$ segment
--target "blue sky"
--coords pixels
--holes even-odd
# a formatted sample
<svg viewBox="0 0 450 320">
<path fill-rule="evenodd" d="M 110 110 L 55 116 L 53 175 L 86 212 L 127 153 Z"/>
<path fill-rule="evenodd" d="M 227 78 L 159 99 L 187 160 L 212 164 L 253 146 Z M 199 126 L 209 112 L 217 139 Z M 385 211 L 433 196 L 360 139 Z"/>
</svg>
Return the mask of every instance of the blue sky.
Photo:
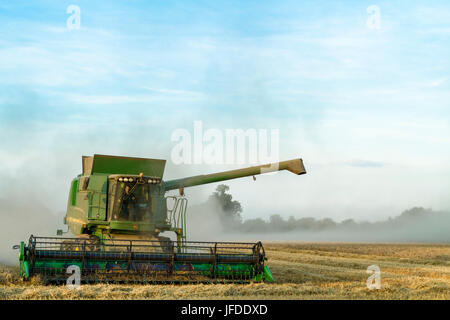
<svg viewBox="0 0 450 320">
<path fill-rule="evenodd" d="M 263 128 L 280 130 L 280 157 L 285 159 L 302 156 L 307 166 L 309 175 L 302 177 L 284 175 L 260 178 L 249 188 L 248 181 L 231 182 L 232 190 L 243 203 L 248 217 L 265 216 L 275 212 L 284 215 L 332 217 L 338 219 L 350 217 L 373 220 L 396 214 L 401 210 L 416 205 L 444 209 L 450 208 L 449 192 L 450 154 L 450 5 L 445 1 L 131 1 L 116 3 L 109 1 L 0 1 L 0 162 L 0 191 L 4 194 L 25 188 L 17 180 L 47 181 L 37 193 L 32 186 L 24 189 L 45 200 L 52 211 L 64 210 L 69 179 L 79 172 L 81 154 L 99 153 L 168 158 L 173 144 L 169 138 L 176 128 L 192 129 L 193 120 L 201 120 L 208 128 Z M 228 169 L 220 166 L 174 166 L 169 163 L 168 177 Z M 81 8 L 81 29 L 68 31 L 66 9 L 71 3 Z M 380 8 L 380 29 L 369 29 L 366 23 L 370 4 Z M 205 198 L 212 188 L 198 188 L 191 192 L 198 199 Z M 263 193 L 270 195 L 261 202 Z"/>
</svg>

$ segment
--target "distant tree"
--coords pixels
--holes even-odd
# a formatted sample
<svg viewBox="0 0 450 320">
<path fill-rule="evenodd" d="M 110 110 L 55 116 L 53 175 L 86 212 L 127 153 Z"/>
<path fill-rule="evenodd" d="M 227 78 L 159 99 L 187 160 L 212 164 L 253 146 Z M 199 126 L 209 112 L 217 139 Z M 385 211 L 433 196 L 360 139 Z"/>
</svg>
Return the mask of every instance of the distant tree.
<svg viewBox="0 0 450 320">
<path fill-rule="evenodd" d="M 322 224 L 323 228 L 332 228 L 336 227 L 337 224 L 330 218 L 325 218 L 322 220 Z"/>
<path fill-rule="evenodd" d="M 221 217 L 225 223 L 241 224 L 242 220 L 241 214 L 242 212 L 242 207 L 239 201 L 234 200 L 231 194 L 227 193 L 230 189 L 228 185 L 220 184 L 213 193 L 210 197 L 209 201 L 215 201 L 219 205 L 222 210 Z"/>
<path fill-rule="evenodd" d="M 397 218 L 401 219 L 405 219 L 407 220 L 411 219 L 420 218 L 430 214 L 432 212 L 430 209 L 426 209 L 422 207 L 414 207 L 410 209 L 403 211 L 399 217 Z"/>
<path fill-rule="evenodd" d="M 313 229 L 316 223 L 316 220 L 312 217 L 304 217 L 306 218 L 301 218 L 296 220 L 296 228 L 300 229 L 301 230 L 309 230 Z"/>
<path fill-rule="evenodd" d="M 276 215 L 271 215 L 269 219 L 269 223 L 272 230 L 277 231 L 284 231 L 288 228 L 287 223 L 279 214 L 274 214 Z"/>
<path fill-rule="evenodd" d="M 349 227 L 353 227 L 358 224 L 352 219 L 347 219 L 341 222 L 342 227 L 343 226 Z"/>
<path fill-rule="evenodd" d="M 239 227 L 239 229 L 243 232 L 256 232 L 254 233 L 263 232 L 267 232 L 271 231 L 267 222 L 260 218 L 255 218 L 257 219 L 249 219 L 244 221 Z"/>
</svg>

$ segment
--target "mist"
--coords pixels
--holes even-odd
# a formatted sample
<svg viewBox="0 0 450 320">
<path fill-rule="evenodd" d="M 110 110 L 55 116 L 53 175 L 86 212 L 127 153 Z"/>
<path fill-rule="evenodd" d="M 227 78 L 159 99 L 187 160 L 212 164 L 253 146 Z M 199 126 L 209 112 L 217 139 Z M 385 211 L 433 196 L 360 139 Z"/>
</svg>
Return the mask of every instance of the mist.
<svg viewBox="0 0 450 320">
<path fill-rule="evenodd" d="M 286 218 L 279 214 L 272 214 L 269 219 L 258 218 L 254 219 L 245 219 L 245 211 L 237 200 L 233 200 L 231 194 L 224 193 L 228 197 L 220 199 L 216 190 L 203 204 L 188 207 L 188 219 L 187 232 L 189 240 L 208 241 L 256 241 L 260 240 L 269 241 L 319 241 L 342 242 L 383 242 L 436 243 L 450 243 L 450 212 L 440 211 L 416 207 L 400 212 L 397 216 L 376 222 L 356 221 L 350 218 L 339 222 L 329 218 L 318 219 L 306 216 L 301 218 L 290 217 Z M 239 203 L 239 209 L 233 213 L 229 210 L 229 203 Z"/>
<path fill-rule="evenodd" d="M 0 263 L 8 265 L 18 265 L 18 250 L 13 250 L 12 246 L 18 244 L 22 241 L 28 242 L 30 235 L 41 236 L 55 236 L 57 227 L 61 227 L 62 221 L 62 215 L 53 213 L 39 201 L 24 201 L 18 197 L 11 196 L 7 198 L 0 198 L 0 217 L 1 221 L 0 228 Z"/>
</svg>

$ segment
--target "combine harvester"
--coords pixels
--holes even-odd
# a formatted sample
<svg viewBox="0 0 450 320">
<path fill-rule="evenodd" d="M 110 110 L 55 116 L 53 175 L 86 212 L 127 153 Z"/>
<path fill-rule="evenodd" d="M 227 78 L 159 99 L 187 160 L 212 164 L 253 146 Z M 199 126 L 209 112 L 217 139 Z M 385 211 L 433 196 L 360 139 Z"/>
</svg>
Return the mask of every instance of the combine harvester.
<svg viewBox="0 0 450 320">
<path fill-rule="evenodd" d="M 20 274 L 25 280 L 38 275 L 47 283 L 65 283 L 74 268 L 79 268 L 82 283 L 106 283 L 140 283 L 231 282 L 236 283 L 273 281 L 269 270 L 265 263 L 265 252 L 261 243 L 207 242 L 186 241 L 186 218 L 187 200 L 184 196 L 184 188 L 199 185 L 283 170 L 287 170 L 298 175 L 306 173 L 301 158 L 272 164 L 166 181 L 162 180 L 166 160 L 99 155 L 92 157 L 82 156 L 83 172 L 72 181 L 64 223 L 76 238 L 64 238 L 62 229 L 57 231 L 58 237 L 36 237 L 32 235 L 27 244 L 23 242 L 14 248 L 19 249 Z M 176 233 L 176 242 L 159 234 L 169 231 Z M 180 196 L 166 196 L 166 191 L 179 189 Z"/>
</svg>

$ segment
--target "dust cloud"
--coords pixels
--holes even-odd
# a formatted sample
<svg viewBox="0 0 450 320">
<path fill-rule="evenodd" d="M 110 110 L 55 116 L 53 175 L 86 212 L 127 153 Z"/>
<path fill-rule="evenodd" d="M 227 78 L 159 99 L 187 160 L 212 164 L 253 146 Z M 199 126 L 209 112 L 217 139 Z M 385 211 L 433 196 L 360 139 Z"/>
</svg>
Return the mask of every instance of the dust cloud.
<svg viewBox="0 0 450 320">
<path fill-rule="evenodd" d="M 61 226 L 62 217 L 53 213 L 47 208 L 37 201 L 24 201 L 18 197 L 11 196 L 7 198 L 0 198 L 0 217 L 1 221 L 0 228 L 0 264 L 11 265 L 18 265 L 18 251 L 11 249 L 13 245 L 18 244 L 22 241 L 27 242 L 31 234 L 39 236 L 52 236 L 56 235 L 56 229 Z"/>
<path fill-rule="evenodd" d="M 221 209 L 219 203 L 214 201 L 207 201 L 205 203 L 188 207 L 187 214 L 187 234 L 188 240 L 195 241 L 231 241 L 233 238 L 228 229 L 224 225 L 220 215 Z"/>
<path fill-rule="evenodd" d="M 359 222 L 349 219 L 340 222 L 336 222 L 329 218 L 321 219 L 316 219 L 312 217 L 298 218 L 290 217 L 286 219 L 278 214 L 273 214 L 268 220 L 260 219 L 232 219 L 224 208 L 223 203 L 211 196 L 204 204 L 188 207 L 188 219 L 187 232 L 189 240 L 200 241 L 298 241 L 345 242 L 373 242 L 446 243 L 450 243 L 450 212 L 436 211 L 419 207 L 415 207 L 404 211 L 397 216 L 383 221 L 373 222 Z"/>
</svg>

